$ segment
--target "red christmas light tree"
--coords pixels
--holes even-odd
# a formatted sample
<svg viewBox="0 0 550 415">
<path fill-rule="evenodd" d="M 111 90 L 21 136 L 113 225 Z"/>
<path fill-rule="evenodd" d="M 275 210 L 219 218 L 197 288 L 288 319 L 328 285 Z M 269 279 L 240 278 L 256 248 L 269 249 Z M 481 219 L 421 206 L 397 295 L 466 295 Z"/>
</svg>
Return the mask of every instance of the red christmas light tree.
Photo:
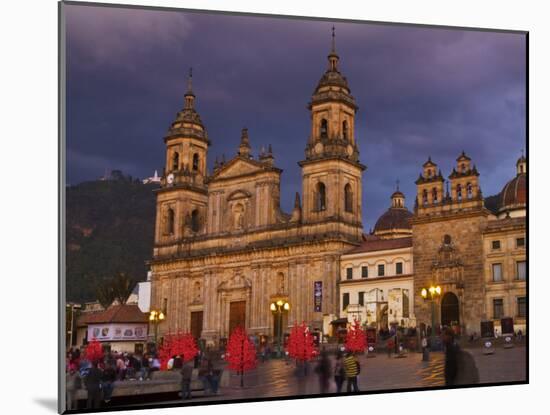
<svg viewBox="0 0 550 415">
<path fill-rule="evenodd" d="M 230 335 L 227 345 L 225 356 L 225 360 L 229 363 L 228 368 L 231 370 L 236 371 L 241 374 L 240 384 L 242 388 L 244 384 L 244 372 L 252 369 L 256 367 L 257 363 L 255 346 L 248 337 L 244 328 L 237 326 Z"/>
<path fill-rule="evenodd" d="M 174 356 L 179 355 L 184 362 L 187 362 L 195 358 L 199 351 L 194 338 L 191 333 L 178 333 L 165 336 L 163 343 L 159 350 L 159 357 L 161 364 L 161 370 L 167 370 L 167 362 Z"/>
<path fill-rule="evenodd" d="M 103 348 L 99 341 L 94 337 L 91 342 L 90 341 L 84 353 L 84 357 L 91 362 L 99 362 L 104 356 Z"/>
<path fill-rule="evenodd" d="M 354 320 L 353 326 L 348 329 L 346 337 L 345 346 L 346 349 L 354 353 L 363 353 L 367 345 L 366 340 L 366 336 L 364 331 L 361 327 L 360 323 L 356 320 Z"/>
<path fill-rule="evenodd" d="M 300 325 L 295 324 L 291 331 L 288 341 L 287 351 L 289 356 L 294 359 L 302 362 L 311 360 L 317 353 L 314 343 L 314 339 L 304 321 L 302 324 Z"/>
</svg>

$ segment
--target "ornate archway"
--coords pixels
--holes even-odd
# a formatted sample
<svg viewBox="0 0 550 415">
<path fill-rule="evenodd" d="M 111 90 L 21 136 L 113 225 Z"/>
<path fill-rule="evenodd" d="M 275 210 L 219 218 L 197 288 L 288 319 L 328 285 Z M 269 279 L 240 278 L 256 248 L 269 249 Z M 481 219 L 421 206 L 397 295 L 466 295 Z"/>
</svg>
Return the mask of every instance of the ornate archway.
<svg viewBox="0 0 550 415">
<path fill-rule="evenodd" d="M 457 296 L 452 292 L 448 292 L 443 295 L 441 302 L 441 324 L 444 326 L 449 326 L 460 323 L 460 317 L 459 300 Z"/>
</svg>

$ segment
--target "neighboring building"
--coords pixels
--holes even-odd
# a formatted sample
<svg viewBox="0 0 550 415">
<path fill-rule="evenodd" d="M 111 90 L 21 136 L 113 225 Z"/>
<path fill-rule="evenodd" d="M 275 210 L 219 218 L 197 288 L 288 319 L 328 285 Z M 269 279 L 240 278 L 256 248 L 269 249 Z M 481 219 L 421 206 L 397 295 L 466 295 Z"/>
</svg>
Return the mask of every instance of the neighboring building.
<svg viewBox="0 0 550 415">
<path fill-rule="evenodd" d="M 334 44 L 328 58 L 328 68 L 319 82 L 309 104 L 312 131 L 305 145 L 305 159 L 299 162 L 302 170 L 302 199 L 297 193 L 293 212 L 282 212 L 279 203 L 281 170 L 276 167 L 272 151 L 262 152 L 257 160 L 252 157 L 248 131 L 243 128 L 237 154 L 230 161 L 215 162 L 213 174 L 209 175 L 206 169 L 207 153 L 210 143 L 205 127 L 195 108 L 195 98 L 190 77 L 183 110 L 178 113 L 164 140 L 166 147 L 166 167 L 157 196 L 157 213 L 154 252 L 152 262 L 152 307 L 166 311 L 166 320 L 160 324 L 160 334 L 177 330 L 191 331 L 195 335 L 215 344 L 220 338 L 226 338 L 235 326 L 244 325 L 250 334 L 278 336 L 276 318 L 270 310 L 270 302 L 280 300 L 289 301 L 290 311 L 284 313 L 282 326 L 285 331 L 295 322 L 307 321 L 314 329 L 321 329 L 328 315 L 337 315 L 339 308 L 337 285 L 341 254 L 360 244 L 363 234 L 361 200 L 363 166 L 360 162 L 354 124 L 357 107 L 345 77 L 338 70 L 339 59 Z"/>
<path fill-rule="evenodd" d="M 156 169 L 154 172 L 154 175 L 151 177 L 146 178 L 142 180 L 143 185 L 144 184 L 148 184 L 155 183 L 160 184 L 161 182 L 161 178 L 162 177 L 158 176 L 158 173 Z"/>
<path fill-rule="evenodd" d="M 101 342 L 104 347 L 113 351 L 142 353 L 147 340 L 148 330 L 148 314 L 141 312 L 136 305 L 125 304 L 123 305 L 113 305 L 103 311 L 83 314 L 79 317 L 77 325 L 79 329 L 79 335 L 77 341 L 77 346 L 81 346 L 86 344 L 94 338 Z"/>
<path fill-rule="evenodd" d="M 347 318 L 348 322 L 356 320 L 378 329 L 386 329 L 391 325 L 414 327 L 416 323 L 414 316 L 414 295 L 412 245 L 412 231 L 410 221 L 412 214 L 406 207 L 404 195 L 398 189 L 391 195 L 392 205 L 376 222 L 373 235 L 365 236 L 362 244 L 341 256 L 341 268 L 339 285 L 340 297 L 340 318 Z"/>
<path fill-rule="evenodd" d="M 483 232 L 484 271 L 485 279 L 485 302 L 484 319 L 494 321 L 495 328 L 501 333 L 500 322 L 501 317 L 512 317 L 514 321 L 514 329 L 526 333 L 527 298 L 526 291 L 527 266 L 526 255 L 526 181 L 527 165 L 525 157 L 521 157 L 517 163 L 517 175 L 505 185 L 499 196 L 499 203 L 497 210 L 498 219 L 489 220 Z"/>
<path fill-rule="evenodd" d="M 138 302 L 137 302 L 139 309 L 143 312 L 147 313 L 150 311 L 151 295 L 151 271 L 148 271 L 147 276 L 147 280 L 142 282 L 138 282 Z"/>
</svg>

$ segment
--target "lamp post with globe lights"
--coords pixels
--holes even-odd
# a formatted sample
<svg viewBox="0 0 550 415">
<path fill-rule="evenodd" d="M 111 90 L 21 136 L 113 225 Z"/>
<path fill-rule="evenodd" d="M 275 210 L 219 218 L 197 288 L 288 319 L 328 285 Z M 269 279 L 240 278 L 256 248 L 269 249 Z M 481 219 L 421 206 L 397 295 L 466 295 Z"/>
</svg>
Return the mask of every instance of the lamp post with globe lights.
<svg viewBox="0 0 550 415">
<path fill-rule="evenodd" d="M 158 327 L 159 323 L 165 320 L 165 315 L 163 311 L 151 310 L 149 316 L 149 322 L 153 324 L 154 326 L 154 339 L 155 345 L 157 345 L 158 339 Z"/>
<path fill-rule="evenodd" d="M 290 305 L 287 301 L 279 300 L 270 304 L 270 309 L 273 314 L 277 316 L 278 334 L 278 341 L 277 339 L 278 345 L 277 356 L 280 357 L 282 356 L 282 320 L 283 312 L 288 312 L 290 309 Z"/>
<path fill-rule="evenodd" d="M 429 297 L 431 304 L 431 325 L 430 342 L 430 346 L 434 346 L 435 332 L 435 306 L 436 298 L 441 295 L 441 286 L 435 286 L 431 285 L 430 287 L 426 288 L 422 288 L 421 293 L 422 298 L 426 301 Z"/>
</svg>

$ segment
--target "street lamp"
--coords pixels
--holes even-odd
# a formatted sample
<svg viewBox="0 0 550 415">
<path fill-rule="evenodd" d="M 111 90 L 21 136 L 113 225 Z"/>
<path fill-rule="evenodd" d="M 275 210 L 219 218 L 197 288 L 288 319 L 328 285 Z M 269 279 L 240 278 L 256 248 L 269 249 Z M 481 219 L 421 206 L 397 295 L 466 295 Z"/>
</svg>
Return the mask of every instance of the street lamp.
<svg viewBox="0 0 550 415">
<path fill-rule="evenodd" d="M 282 318 L 283 312 L 288 312 L 290 308 L 290 305 L 287 301 L 279 300 L 270 304 L 270 310 L 277 316 L 278 320 L 278 347 L 277 356 L 280 357 L 282 356 Z"/>
<path fill-rule="evenodd" d="M 154 337 L 155 345 L 157 345 L 158 331 L 158 327 L 159 323 L 165 319 L 165 315 L 163 311 L 152 310 L 150 311 L 149 320 L 154 326 Z"/>
<path fill-rule="evenodd" d="M 435 298 L 441 295 L 441 287 L 432 285 L 428 288 L 422 288 L 421 295 L 424 300 L 427 300 L 429 295 L 431 303 L 431 330 L 430 337 L 431 339 L 430 344 L 433 344 L 433 340 L 435 336 Z"/>
</svg>

